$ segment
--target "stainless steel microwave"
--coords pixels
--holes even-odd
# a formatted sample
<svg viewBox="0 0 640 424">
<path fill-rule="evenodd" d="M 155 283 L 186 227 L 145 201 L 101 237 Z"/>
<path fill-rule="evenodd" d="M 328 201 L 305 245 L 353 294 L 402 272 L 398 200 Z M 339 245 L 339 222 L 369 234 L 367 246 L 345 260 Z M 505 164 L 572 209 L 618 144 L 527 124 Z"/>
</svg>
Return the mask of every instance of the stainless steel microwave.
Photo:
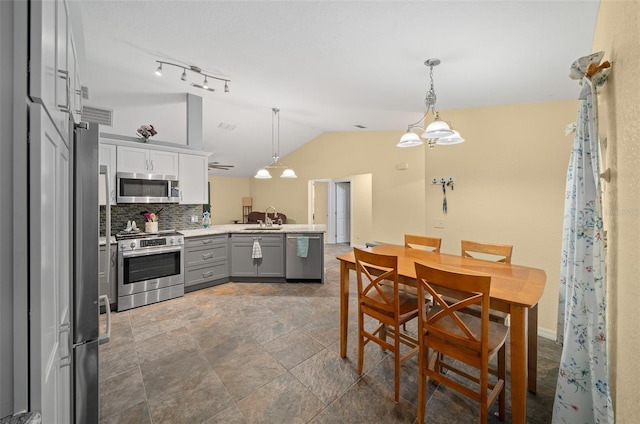
<svg viewBox="0 0 640 424">
<path fill-rule="evenodd" d="M 179 203 L 179 199 L 180 195 L 177 177 L 172 175 L 161 175 L 134 173 L 120 173 L 117 174 L 117 194 L 116 199 L 117 203 Z"/>
</svg>

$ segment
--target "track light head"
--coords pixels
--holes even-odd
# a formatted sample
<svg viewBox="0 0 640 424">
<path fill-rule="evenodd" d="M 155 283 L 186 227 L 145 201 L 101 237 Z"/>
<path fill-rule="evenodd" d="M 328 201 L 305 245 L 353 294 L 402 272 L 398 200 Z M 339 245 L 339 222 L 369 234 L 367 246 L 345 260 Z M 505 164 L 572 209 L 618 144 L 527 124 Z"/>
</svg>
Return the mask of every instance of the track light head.
<svg viewBox="0 0 640 424">
<path fill-rule="evenodd" d="M 225 81 L 224 92 L 229 92 L 229 90 L 228 81 Z"/>
<path fill-rule="evenodd" d="M 182 72 L 181 79 L 182 81 L 186 81 L 187 80 L 186 69 L 183 69 L 183 74 Z"/>
<path fill-rule="evenodd" d="M 206 76 L 205 75 L 204 81 L 202 86 L 204 89 L 208 89 L 209 88 L 208 85 L 208 81 Z"/>
<path fill-rule="evenodd" d="M 162 76 L 162 64 L 161 62 L 157 68 L 156 67 L 155 74 L 158 76 Z"/>
</svg>

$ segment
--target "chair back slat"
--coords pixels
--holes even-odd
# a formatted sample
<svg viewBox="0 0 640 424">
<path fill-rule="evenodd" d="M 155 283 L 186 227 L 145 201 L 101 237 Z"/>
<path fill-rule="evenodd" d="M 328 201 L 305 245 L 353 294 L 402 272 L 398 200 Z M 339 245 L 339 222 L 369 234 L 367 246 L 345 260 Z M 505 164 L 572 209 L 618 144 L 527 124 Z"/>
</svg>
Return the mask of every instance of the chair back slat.
<svg viewBox="0 0 640 424">
<path fill-rule="evenodd" d="M 463 257 L 478 258 L 478 256 L 471 255 L 471 253 L 478 253 L 488 255 L 500 256 L 501 258 L 497 259 L 496 262 L 511 263 L 511 261 L 513 246 L 509 245 L 485 243 L 466 240 L 461 240 L 461 254 Z"/>
<path fill-rule="evenodd" d="M 440 253 L 441 243 L 441 238 L 438 238 L 425 236 L 409 234 L 405 234 L 404 239 L 405 247 L 416 248 L 424 248 L 423 249 L 426 247 L 433 249 L 431 251 L 436 253 Z"/>
</svg>

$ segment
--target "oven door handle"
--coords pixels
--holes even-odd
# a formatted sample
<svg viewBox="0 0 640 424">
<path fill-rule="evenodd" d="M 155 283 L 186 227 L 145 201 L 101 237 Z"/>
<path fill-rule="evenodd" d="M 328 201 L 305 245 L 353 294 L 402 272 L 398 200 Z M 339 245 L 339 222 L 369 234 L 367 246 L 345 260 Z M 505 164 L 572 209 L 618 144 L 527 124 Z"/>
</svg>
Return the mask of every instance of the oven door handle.
<svg viewBox="0 0 640 424">
<path fill-rule="evenodd" d="M 123 258 L 138 257 L 143 256 L 147 256 L 155 254 L 166 253 L 177 252 L 182 250 L 182 246 L 178 246 L 174 247 L 166 248 L 168 247 L 158 248 L 146 249 L 143 251 L 134 251 L 122 252 Z"/>
</svg>

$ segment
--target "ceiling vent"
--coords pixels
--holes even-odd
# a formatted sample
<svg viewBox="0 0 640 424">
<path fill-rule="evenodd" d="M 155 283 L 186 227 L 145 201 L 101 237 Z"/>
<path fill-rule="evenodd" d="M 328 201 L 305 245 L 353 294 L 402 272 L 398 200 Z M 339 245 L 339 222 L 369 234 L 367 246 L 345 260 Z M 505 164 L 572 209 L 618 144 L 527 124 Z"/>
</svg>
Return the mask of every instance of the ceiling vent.
<svg viewBox="0 0 640 424">
<path fill-rule="evenodd" d="M 87 106 L 83 106 L 81 120 L 85 122 L 97 123 L 101 125 L 109 126 L 113 126 L 113 110 L 102 108 Z"/>
</svg>

